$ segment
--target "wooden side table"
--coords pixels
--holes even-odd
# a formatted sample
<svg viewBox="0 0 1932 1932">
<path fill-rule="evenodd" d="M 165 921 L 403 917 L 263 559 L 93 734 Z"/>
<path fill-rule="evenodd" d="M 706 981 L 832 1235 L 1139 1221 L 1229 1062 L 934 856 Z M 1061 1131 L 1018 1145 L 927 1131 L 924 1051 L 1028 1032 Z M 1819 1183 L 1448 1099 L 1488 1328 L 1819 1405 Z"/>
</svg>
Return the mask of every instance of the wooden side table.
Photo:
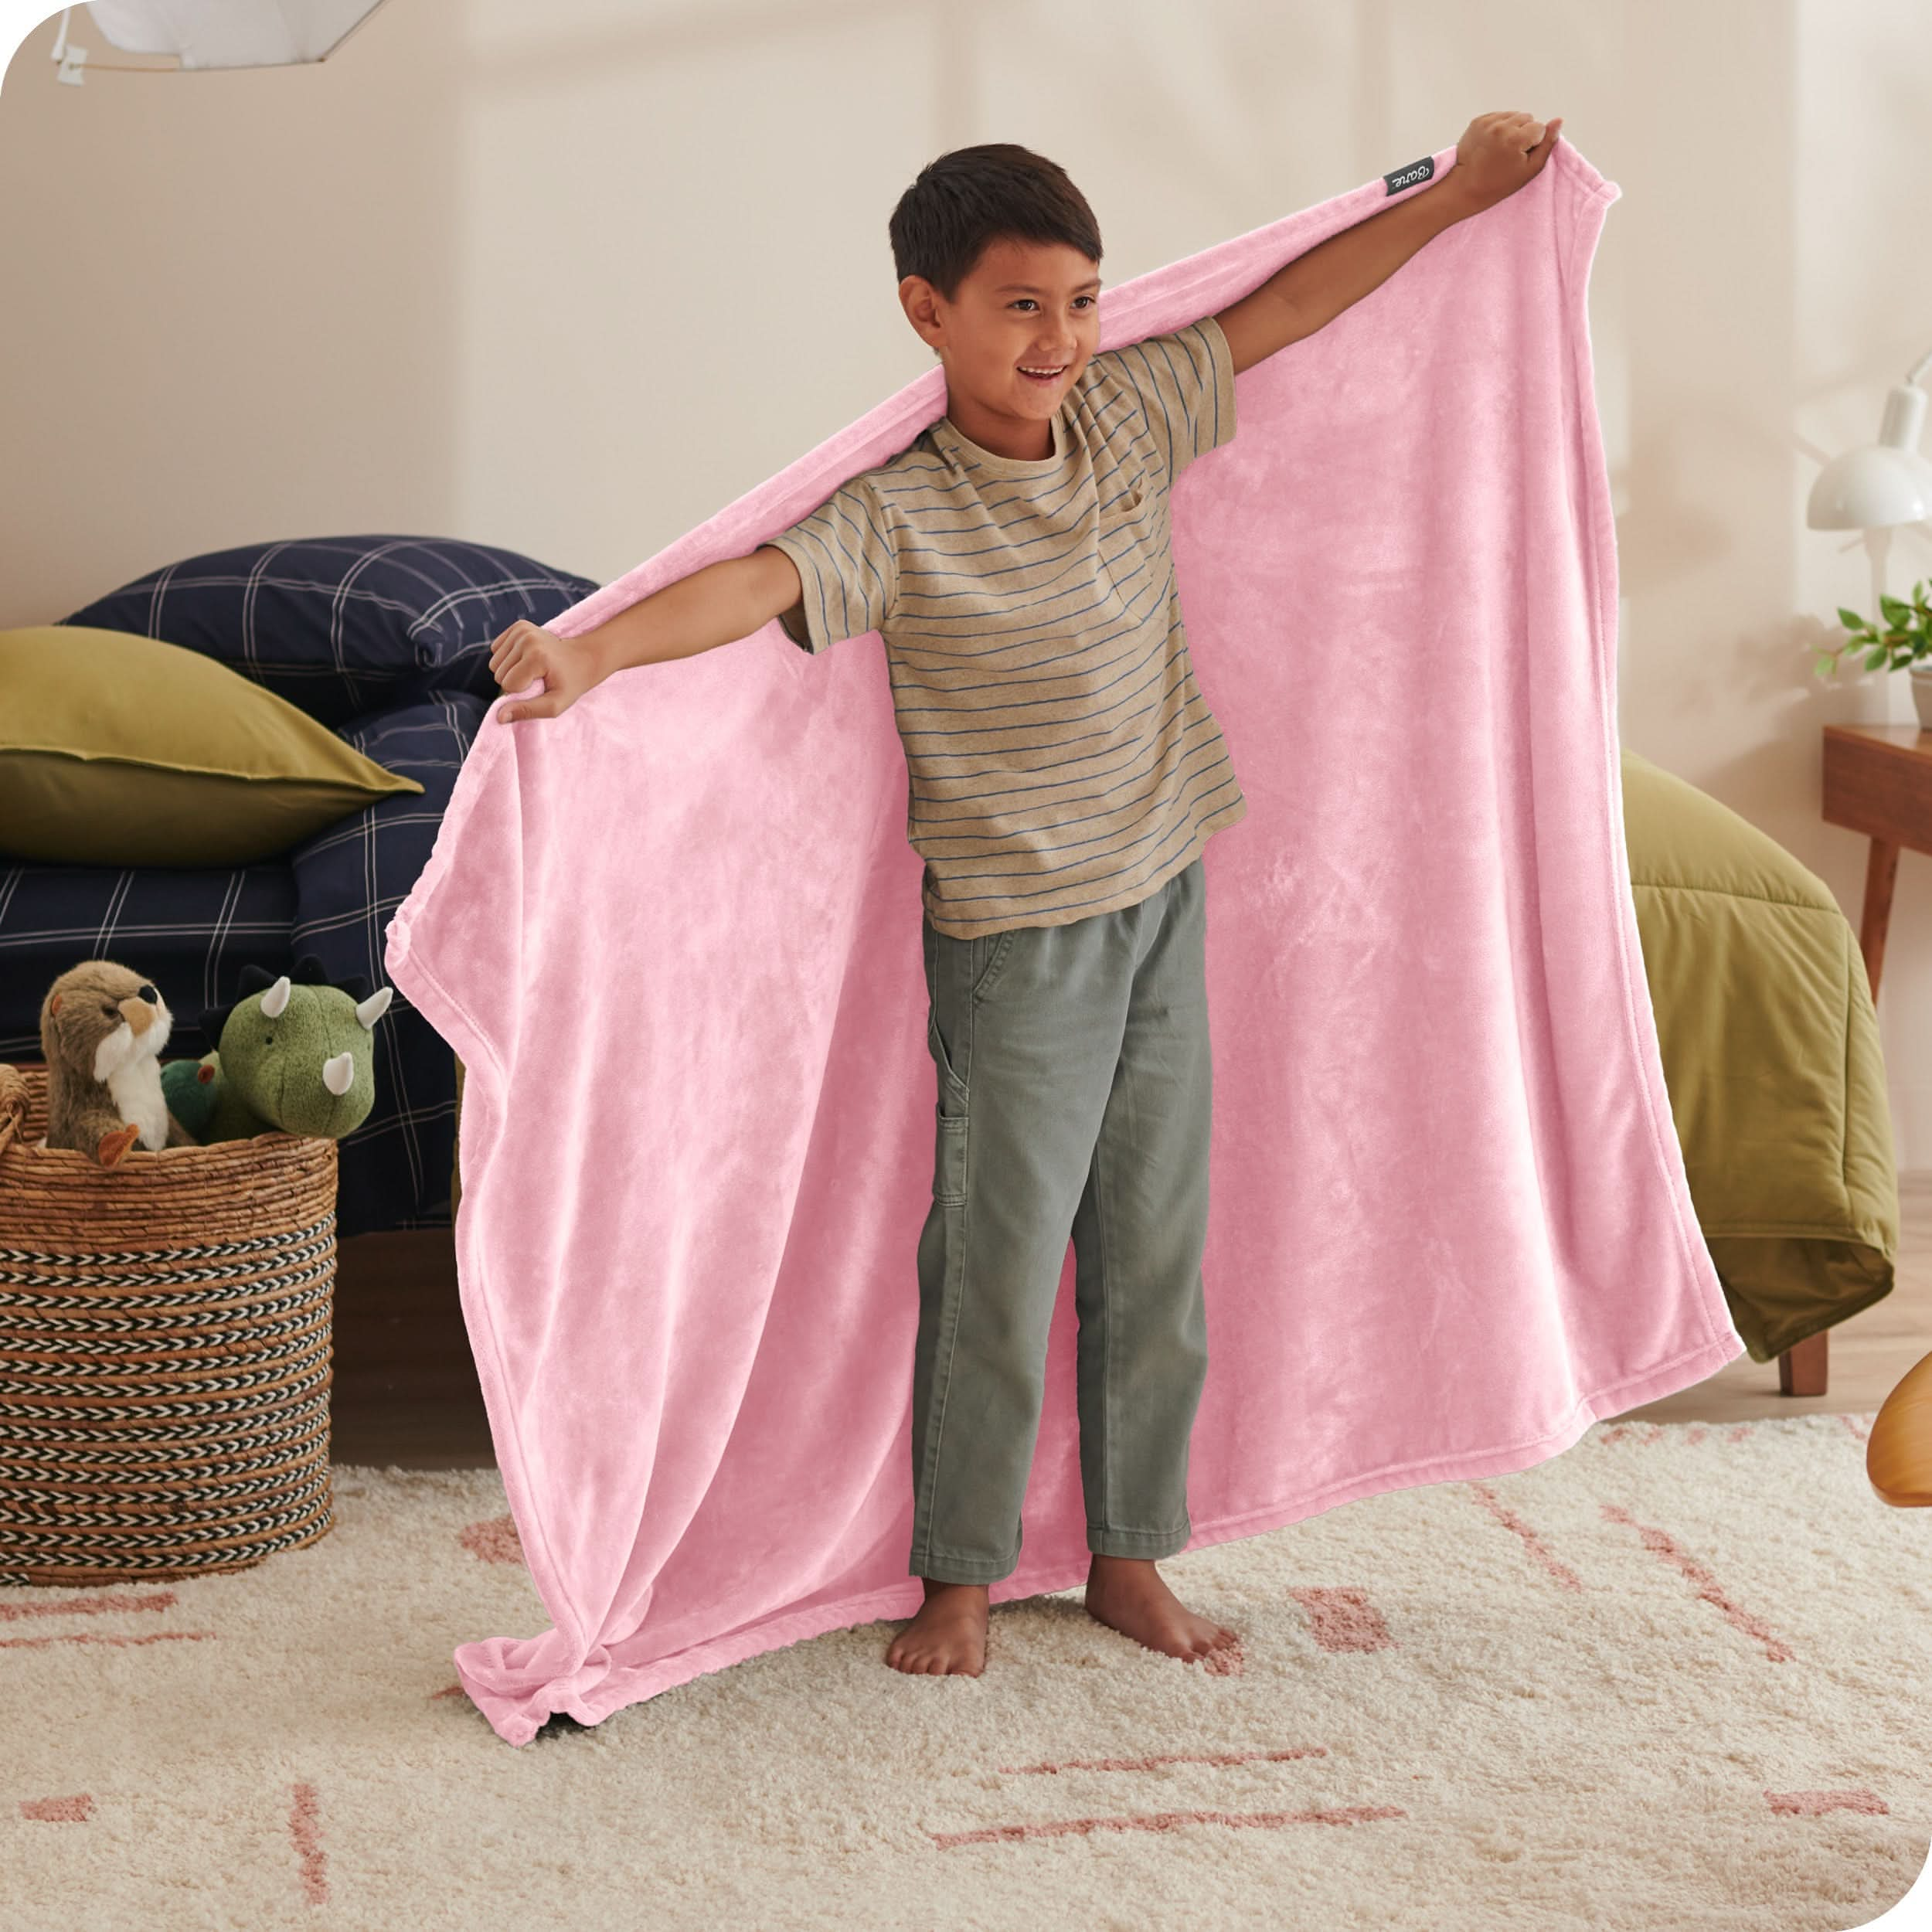
<svg viewBox="0 0 1932 1932">
<path fill-rule="evenodd" d="M 1870 841 L 1860 933 L 1861 947 L 1873 998 L 1877 995 L 1900 852 L 1903 848 L 1932 853 L 1932 734 L 1914 725 L 1828 725 L 1823 733 L 1823 816 L 1826 821 L 1866 834 Z"/>
<path fill-rule="evenodd" d="M 1822 815 L 1826 821 L 1864 834 L 1870 841 L 1859 935 L 1860 946 L 1872 998 L 1877 998 L 1900 852 L 1905 848 L 1932 854 L 1932 733 L 1913 725 L 1827 725 L 1823 730 Z M 1828 1364 L 1827 1334 L 1821 1333 L 1781 1355 L 1781 1387 L 1785 1393 L 1804 1395 L 1825 1393 Z"/>
</svg>

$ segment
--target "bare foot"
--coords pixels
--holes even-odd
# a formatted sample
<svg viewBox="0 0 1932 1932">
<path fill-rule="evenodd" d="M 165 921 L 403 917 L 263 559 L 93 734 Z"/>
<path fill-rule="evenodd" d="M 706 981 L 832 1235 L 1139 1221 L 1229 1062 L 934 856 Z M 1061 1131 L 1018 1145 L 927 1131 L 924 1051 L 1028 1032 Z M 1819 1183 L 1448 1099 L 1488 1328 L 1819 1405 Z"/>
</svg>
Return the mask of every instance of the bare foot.
<svg viewBox="0 0 1932 1932">
<path fill-rule="evenodd" d="M 988 1597 L 988 1586 L 952 1583 L 924 1578 L 925 1600 L 920 1609 L 888 1647 L 884 1660 L 891 1666 L 910 1674 L 981 1674 L 985 1659 Z"/>
<path fill-rule="evenodd" d="M 1097 1620 L 1155 1650 L 1191 1662 L 1238 1645 L 1236 1634 L 1188 1610 L 1173 1594 L 1152 1560 L 1093 1555 L 1084 1595 L 1085 1607 Z"/>
</svg>

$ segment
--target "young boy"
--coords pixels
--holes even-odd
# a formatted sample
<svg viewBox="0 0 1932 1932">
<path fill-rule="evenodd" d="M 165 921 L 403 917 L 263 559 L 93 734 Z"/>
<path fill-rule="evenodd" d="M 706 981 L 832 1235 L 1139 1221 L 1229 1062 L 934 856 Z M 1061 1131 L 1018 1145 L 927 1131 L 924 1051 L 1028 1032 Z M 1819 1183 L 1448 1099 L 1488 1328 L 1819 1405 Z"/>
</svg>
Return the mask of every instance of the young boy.
<svg viewBox="0 0 1932 1932">
<path fill-rule="evenodd" d="M 1042 1400 L 1046 1331 L 1070 1233 L 1076 1251 L 1080 1449 L 1091 1562 L 1084 1603 L 1094 1617 L 1162 1652 L 1193 1660 L 1235 1638 L 1175 1599 L 1155 1566 L 1188 1543 L 1187 1452 L 1206 1362 L 1202 1276 L 1211 1106 L 1202 849 L 1247 807 L 1189 661 L 1168 546 L 1168 492 L 1187 463 L 1235 435 L 1235 376 L 1359 301 L 1442 229 L 1514 192 L 1541 169 L 1561 124 L 1509 112 L 1473 121 L 1443 183 L 1325 240 L 1219 314 L 1131 345 L 1098 354 L 1100 239 L 1090 208 L 1060 168 L 1019 146 L 998 143 L 945 154 L 920 172 L 889 223 L 903 310 L 945 366 L 948 410 L 902 452 L 846 482 L 814 512 L 749 555 L 694 571 L 573 640 L 519 622 L 495 641 L 491 668 L 505 691 L 544 685 L 499 718 L 553 716 L 613 672 L 711 649 L 777 620 L 810 652 L 876 629 L 883 638 L 910 778 L 909 839 L 924 859 L 923 940 L 937 1093 L 934 1199 L 919 1240 L 912 1451 L 915 1510 L 910 1570 L 924 1581 L 925 1602 L 885 1654 L 903 1672 L 978 1674 L 985 1662 L 988 1584 L 1013 1570 Z"/>
</svg>

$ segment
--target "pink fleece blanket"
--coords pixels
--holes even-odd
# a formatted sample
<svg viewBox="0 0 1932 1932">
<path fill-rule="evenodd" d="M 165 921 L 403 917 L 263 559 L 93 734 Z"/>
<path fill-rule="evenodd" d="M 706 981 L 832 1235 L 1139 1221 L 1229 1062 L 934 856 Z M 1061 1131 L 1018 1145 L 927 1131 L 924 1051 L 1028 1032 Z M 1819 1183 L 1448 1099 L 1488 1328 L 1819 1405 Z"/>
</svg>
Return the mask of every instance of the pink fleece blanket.
<svg viewBox="0 0 1932 1932">
<path fill-rule="evenodd" d="M 1179 480 L 1172 518 L 1179 582 L 1199 679 L 1224 729 L 1250 811 L 1206 849 L 1216 1108 L 1205 1271 L 1211 1364 L 1192 1442 L 1192 1547 L 1264 1532 L 1379 1491 L 1522 1470 L 1572 1445 L 1593 1422 L 1698 1382 L 1743 1352 L 1693 1214 L 1662 1077 L 1627 872 L 1616 733 L 1614 537 L 1592 384 L 1585 289 L 1613 185 L 1560 138 L 1540 175 L 1506 201 L 1451 228 L 1341 318 L 1240 376 L 1238 434 Z M 430 862 L 388 929 L 388 970 L 466 1065 L 457 1249 L 462 1302 L 506 1492 L 549 1630 L 467 1641 L 454 1655 L 464 1688 L 512 1744 L 560 1710 L 584 1723 L 752 1655 L 839 1627 L 910 1616 L 923 1592 L 907 1570 L 915 1243 L 932 1185 L 934 1070 L 926 1049 L 918 857 L 905 840 L 906 770 L 876 634 L 810 658 L 773 625 L 722 649 L 615 675 L 558 719 L 485 723 L 464 767 Z M 907 442 L 945 406 L 937 367 L 549 627 L 572 635 L 696 566 L 745 553 Z M 1103 298 L 1104 347 L 1168 330 L 1224 306 L 1317 242 L 1387 205 L 1385 177 L 1121 285 Z M 1077 1451 L 1070 1250 L 1054 1324 L 1021 1563 L 993 1600 L 1075 1586 L 1087 1566 Z"/>
</svg>

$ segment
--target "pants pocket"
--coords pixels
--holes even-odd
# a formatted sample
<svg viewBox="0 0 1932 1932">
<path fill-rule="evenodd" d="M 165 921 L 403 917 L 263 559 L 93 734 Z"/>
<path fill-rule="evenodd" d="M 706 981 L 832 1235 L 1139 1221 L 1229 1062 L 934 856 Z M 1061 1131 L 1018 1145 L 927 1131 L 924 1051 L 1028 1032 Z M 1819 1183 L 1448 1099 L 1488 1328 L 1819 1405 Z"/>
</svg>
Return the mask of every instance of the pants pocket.
<svg viewBox="0 0 1932 1932">
<path fill-rule="evenodd" d="M 973 981 L 970 997 L 976 1002 L 984 996 L 998 980 L 1014 944 L 1018 929 L 1009 927 L 983 937 L 988 940 L 985 958 Z"/>
<path fill-rule="evenodd" d="M 936 1073 L 935 1138 L 932 1193 L 936 1203 L 950 1207 L 962 1204 L 966 1198 L 966 1146 L 968 1083 L 969 1036 L 959 1032 L 954 989 L 959 983 L 961 964 L 957 954 L 968 945 L 937 934 L 927 921 L 925 929 L 925 958 L 929 998 L 927 1043 Z"/>
<path fill-rule="evenodd" d="M 962 1116 L 966 1111 L 968 1084 L 956 1071 L 952 1052 L 948 1047 L 936 1008 L 929 1012 L 927 1039 L 929 1051 L 935 1065 L 940 1111 Z"/>
<path fill-rule="evenodd" d="M 935 1108 L 936 1138 L 933 1190 L 934 1200 L 941 1206 L 958 1206 L 966 1200 L 966 1162 L 968 1119 L 964 1114 L 945 1113 L 942 1106 Z"/>
<path fill-rule="evenodd" d="M 962 1116 L 966 1111 L 970 1073 L 970 1036 L 961 1036 L 955 990 L 961 975 L 958 954 L 977 943 L 958 941 L 940 934 L 927 921 L 924 925 L 924 955 L 929 1004 L 927 1046 L 936 1070 L 940 1112 Z"/>
</svg>

